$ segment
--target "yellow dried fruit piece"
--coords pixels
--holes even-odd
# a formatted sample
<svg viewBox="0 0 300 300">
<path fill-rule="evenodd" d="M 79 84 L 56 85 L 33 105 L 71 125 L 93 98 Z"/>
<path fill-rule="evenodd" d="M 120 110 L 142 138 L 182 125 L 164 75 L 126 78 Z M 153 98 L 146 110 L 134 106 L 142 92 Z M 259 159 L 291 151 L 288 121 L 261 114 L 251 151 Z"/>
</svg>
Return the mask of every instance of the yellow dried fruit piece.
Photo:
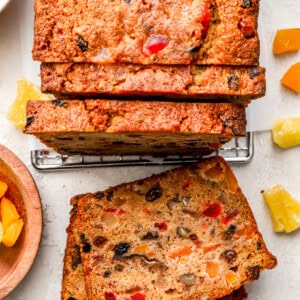
<svg viewBox="0 0 300 300">
<path fill-rule="evenodd" d="M 6 182 L 2 181 L 0 181 L 0 198 L 2 198 L 5 194 L 8 188 L 8 186 Z"/>
<path fill-rule="evenodd" d="M 2 243 L 7 247 L 13 247 L 18 238 L 21 233 L 24 223 L 22 219 L 19 219 L 17 220 L 11 224 L 9 226 L 5 231 L 2 241 Z"/>
<path fill-rule="evenodd" d="M 43 100 L 51 100 L 52 98 L 50 95 L 41 93 L 40 87 L 28 81 L 24 78 L 20 78 L 17 82 L 17 93 L 16 97 L 9 110 L 7 116 L 9 121 L 11 121 L 17 128 L 21 129 L 25 126 L 26 120 L 26 105 L 28 100 L 34 100 L 38 99 Z"/>
<path fill-rule="evenodd" d="M 300 63 L 296 63 L 290 67 L 281 79 L 281 83 L 285 86 L 297 93 L 300 93 Z"/>
<path fill-rule="evenodd" d="M 11 224 L 20 218 L 15 206 L 10 200 L 5 197 L 3 197 L 0 204 L 1 214 L 1 219 L 4 231 L 6 231 Z"/>
<path fill-rule="evenodd" d="M 273 228 L 275 232 L 285 232 L 289 233 L 299 228 L 300 226 L 300 203 L 291 196 L 289 192 L 284 189 L 281 185 L 277 184 L 269 189 L 264 190 L 263 193 L 264 198 L 268 206 L 270 211 L 273 224 Z"/>
<path fill-rule="evenodd" d="M 292 147 L 298 145 L 300 145 L 300 118 L 281 118 L 279 119 L 275 119 L 274 123 L 273 121 L 272 132 L 273 140 L 279 147 L 283 148 L 287 148 Z"/>
<path fill-rule="evenodd" d="M 2 226 L 2 224 L 0 220 L 0 245 L 3 238 L 4 234 L 3 224 Z"/>
<path fill-rule="evenodd" d="M 296 51 L 300 48 L 300 28 L 290 28 L 288 29 L 281 29 L 277 30 L 273 43 L 273 53 L 276 54 L 280 54 L 289 52 Z"/>
</svg>

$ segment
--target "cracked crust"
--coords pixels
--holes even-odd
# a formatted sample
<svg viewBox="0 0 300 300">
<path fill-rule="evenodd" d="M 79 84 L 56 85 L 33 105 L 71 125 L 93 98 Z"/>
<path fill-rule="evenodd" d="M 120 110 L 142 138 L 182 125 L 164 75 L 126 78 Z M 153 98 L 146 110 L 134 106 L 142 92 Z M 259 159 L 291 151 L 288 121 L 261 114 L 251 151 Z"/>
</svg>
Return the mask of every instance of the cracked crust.
<svg viewBox="0 0 300 300">
<path fill-rule="evenodd" d="M 141 64 L 189 64 L 193 62 L 197 64 L 240 65 L 258 65 L 259 51 L 259 42 L 257 30 L 257 23 L 259 7 L 259 0 L 246 1 L 242 0 L 215 0 L 153 1 L 142 1 L 138 0 L 130 1 L 118 0 L 114 1 L 104 0 L 99 6 L 99 1 L 72 1 L 72 5 L 67 1 L 35 0 L 34 44 L 33 49 L 33 59 L 43 62 L 89 62 L 107 64 L 119 62 Z M 154 46 L 150 52 L 151 44 L 155 43 L 159 40 L 158 47 Z"/>
</svg>

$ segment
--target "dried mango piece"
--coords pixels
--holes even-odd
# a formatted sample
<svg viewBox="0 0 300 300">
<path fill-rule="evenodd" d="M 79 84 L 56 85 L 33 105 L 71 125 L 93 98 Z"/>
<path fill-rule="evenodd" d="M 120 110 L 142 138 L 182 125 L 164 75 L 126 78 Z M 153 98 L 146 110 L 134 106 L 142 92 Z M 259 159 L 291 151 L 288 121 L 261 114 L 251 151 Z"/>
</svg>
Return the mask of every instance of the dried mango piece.
<svg viewBox="0 0 300 300">
<path fill-rule="evenodd" d="M 16 97 L 9 110 L 7 116 L 9 121 L 11 121 L 17 128 L 21 129 L 25 126 L 26 118 L 26 105 L 28 100 L 33 100 L 37 99 L 46 100 L 50 100 L 53 98 L 47 94 L 41 93 L 39 86 L 35 85 L 24 78 L 19 78 L 17 84 L 17 93 Z"/>
<path fill-rule="evenodd" d="M 289 29 L 283 29 L 277 30 L 273 43 L 273 53 L 276 54 L 280 54 L 289 52 L 296 51 L 300 48 L 300 28 L 291 28 Z"/>
<path fill-rule="evenodd" d="M 298 145 L 300 145 L 300 118 L 281 118 L 279 119 L 275 119 L 274 123 L 273 121 L 272 132 L 273 140 L 279 147 L 283 148 L 287 148 L 292 147 Z"/>
<path fill-rule="evenodd" d="M 0 198 L 2 198 L 5 194 L 8 188 L 8 186 L 6 182 L 2 181 L 0 181 Z"/>
<path fill-rule="evenodd" d="M 4 231 L 6 231 L 9 226 L 14 222 L 20 218 L 15 206 L 10 200 L 5 197 L 3 197 L 0 204 L 1 216 L 2 223 Z"/>
<path fill-rule="evenodd" d="M 275 232 L 285 232 L 289 233 L 299 228 L 300 226 L 300 203 L 291 196 L 288 191 L 287 191 L 280 185 L 276 185 L 268 189 L 264 190 L 263 193 L 264 198 L 268 206 L 270 211 L 273 224 L 273 228 Z"/>
<path fill-rule="evenodd" d="M 297 64 L 292 65 L 284 75 L 281 79 L 281 83 L 285 86 L 297 93 L 300 93 L 300 63 L 295 63 Z"/>
<path fill-rule="evenodd" d="M 19 219 L 17 220 L 11 224 L 9 226 L 5 231 L 2 241 L 2 243 L 7 247 L 13 247 L 18 238 L 21 232 L 24 225 L 24 223 L 22 219 Z"/>
</svg>

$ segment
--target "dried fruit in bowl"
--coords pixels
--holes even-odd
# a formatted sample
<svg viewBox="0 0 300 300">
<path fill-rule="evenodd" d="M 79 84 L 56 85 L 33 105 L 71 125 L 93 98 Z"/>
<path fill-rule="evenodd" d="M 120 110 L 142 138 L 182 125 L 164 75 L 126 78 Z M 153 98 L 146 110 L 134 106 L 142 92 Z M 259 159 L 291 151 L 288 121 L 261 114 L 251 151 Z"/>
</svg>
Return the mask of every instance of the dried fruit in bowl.
<svg viewBox="0 0 300 300">
<path fill-rule="evenodd" d="M 0 198 L 2 198 L 5 194 L 7 190 L 8 187 L 6 182 L 2 181 L 0 181 Z"/>
<path fill-rule="evenodd" d="M 290 28 L 288 29 L 283 29 L 277 30 L 273 43 L 273 53 L 276 54 L 280 54 L 289 52 L 296 51 L 300 48 L 300 28 Z"/>
<path fill-rule="evenodd" d="M 284 75 L 281 79 L 281 83 L 285 86 L 297 93 L 300 93 L 300 63 L 295 63 L 297 64 L 292 65 Z"/>
<path fill-rule="evenodd" d="M 278 119 L 275 119 L 275 120 L 272 127 L 272 134 L 274 143 L 276 143 L 279 147 L 283 148 L 287 148 L 292 147 L 298 145 L 300 145 L 300 118 L 282 118 Z"/>
<path fill-rule="evenodd" d="M 15 206 L 8 198 L 4 197 L 3 197 L 0 204 L 1 214 L 1 218 L 4 231 L 6 231 L 9 226 L 13 223 L 20 218 Z"/>
<path fill-rule="evenodd" d="M 289 192 L 284 189 L 281 185 L 275 185 L 270 188 L 263 191 L 263 196 L 268 206 L 270 211 L 273 224 L 273 228 L 275 232 L 285 232 L 289 233 L 299 228 L 300 226 L 300 203 L 291 196 Z"/>
</svg>

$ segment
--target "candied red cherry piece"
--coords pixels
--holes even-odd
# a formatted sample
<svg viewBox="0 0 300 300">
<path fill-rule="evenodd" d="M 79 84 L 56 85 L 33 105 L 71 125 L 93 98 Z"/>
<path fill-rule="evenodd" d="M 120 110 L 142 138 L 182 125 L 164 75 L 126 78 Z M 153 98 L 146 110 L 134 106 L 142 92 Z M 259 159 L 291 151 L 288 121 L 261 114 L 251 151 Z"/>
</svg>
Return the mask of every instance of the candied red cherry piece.
<svg viewBox="0 0 300 300">
<path fill-rule="evenodd" d="M 220 204 L 218 203 L 211 203 L 213 204 L 209 204 L 206 209 L 202 212 L 206 217 L 217 218 L 219 217 L 222 211 L 222 208 Z"/>
<path fill-rule="evenodd" d="M 166 36 L 162 35 L 153 35 L 148 38 L 143 47 L 143 51 L 144 55 L 149 56 L 152 54 L 155 54 L 162 50 L 169 44 L 169 40 Z"/>
<path fill-rule="evenodd" d="M 238 24 L 238 27 L 241 31 L 245 38 L 249 39 L 250 38 L 254 37 L 255 35 L 255 31 L 252 25 L 245 21 L 241 20 Z"/>
<path fill-rule="evenodd" d="M 201 22 L 203 27 L 201 33 L 201 34 L 203 38 L 206 37 L 208 30 L 211 17 L 209 6 L 206 4 L 204 4 L 203 7 L 203 11 L 201 19 Z"/>
</svg>

